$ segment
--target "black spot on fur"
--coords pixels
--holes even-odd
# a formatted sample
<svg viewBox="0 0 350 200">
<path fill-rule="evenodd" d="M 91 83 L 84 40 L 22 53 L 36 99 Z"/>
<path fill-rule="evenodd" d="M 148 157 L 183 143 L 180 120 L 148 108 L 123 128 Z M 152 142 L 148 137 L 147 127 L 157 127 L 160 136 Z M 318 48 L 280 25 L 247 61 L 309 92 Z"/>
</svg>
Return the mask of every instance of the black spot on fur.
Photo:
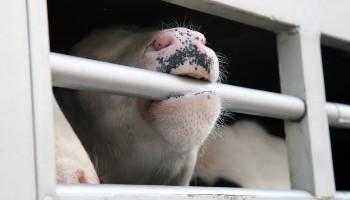
<svg viewBox="0 0 350 200">
<path fill-rule="evenodd" d="M 156 68 L 157 70 L 158 71 L 166 73 L 170 73 L 171 69 L 175 69 L 182 65 L 184 65 L 187 60 L 190 65 L 202 66 L 209 74 L 210 70 L 213 63 L 213 59 L 207 56 L 208 55 L 199 51 L 197 46 L 193 44 L 189 44 L 189 45 L 183 48 L 177 49 L 174 54 L 170 55 L 169 57 L 165 59 L 162 57 L 158 57 L 155 59 L 159 62 L 160 66 Z"/>
</svg>

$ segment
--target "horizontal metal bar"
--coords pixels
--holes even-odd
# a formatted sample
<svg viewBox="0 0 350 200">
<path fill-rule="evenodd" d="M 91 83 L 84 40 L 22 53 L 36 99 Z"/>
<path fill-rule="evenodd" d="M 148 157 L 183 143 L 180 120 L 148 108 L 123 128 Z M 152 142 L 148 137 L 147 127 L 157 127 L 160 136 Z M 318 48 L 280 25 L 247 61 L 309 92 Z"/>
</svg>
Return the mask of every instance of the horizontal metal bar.
<svg viewBox="0 0 350 200">
<path fill-rule="evenodd" d="M 196 199 L 200 200 L 229 199 L 303 199 L 313 199 L 311 195 L 305 191 L 287 190 L 262 190 L 242 188 L 206 187 L 173 186 L 157 186 L 127 185 L 109 185 L 106 184 L 102 185 L 61 185 L 57 186 L 57 195 L 59 200 L 76 200 L 81 199 L 88 200 L 92 199 L 97 200 L 101 199 L 105 200 L 124 199 L 130 200 L 137 199 L 137 200 L 141 199 L 146 200 L 150 199 L 154 200 L 175 199 Z"/>
<path fill-rule="evenodd" d="M 302 25 L 309 26 L 320 27 L 320 31 L 327 37 L 336 39 L 343 42 L 338 42 L 332 39 L 330 40 L 326 39 L 326 43 L 349 51 L 350 35 L 350 27 L 342 25 L 346 23 L 350 16 L 349 8 L 350 4 L 349 0 L 337 0 L 337 4 L 332 1 L 304 1 L 301 3 L 294 0 L 282 0 L 284 1 L 268 0 L 261 1 L 259 0 L 202 0 L 201 2 L 185 0 L 162 0 L 170 3 L 207 13 L 254 26 L 276 32 L 287 30 L 294 27 L 298 27 Z M 307 9 L 308 15 L 304 14 Z"/>
<path fill-rule="evenodd" d="M 241 0 L 203 0 L 199 3 L 198 1 L 180 0 L 163 0 L 163 1 L 203 12 L 222 17 L 228 19 L 237 21 L 242 23 L 261 28 L 277 32 L 290 29 L 292 27 L 296 27 L 300 20 L 298 20 L 299 18 L 294 17 L 296 12 L 300 5 L 292 1 L 286 0 L 282 1 L 266 0 L 262 2 L 258 0 L 253 1 Z"/>
<path fill-rule="evenodd" d="M 350 192 L 348 191 L 338 191 L 337 193 L 336 191 L 335 198 L 335 199 L 344 200 L 350 200 Z"/>
<path fill-rule="evenodd" d="M 53 76 L 53 86 L 85 90 L 96 90 L 124 95 L 141 97 L 158 100 L 166 98 L 172 94 L 189 92 L 212 91 L 216 92 L 223 100 L 224 108 L 235 112 L 251 114 L 289 120 L 295 120 L 301 118 L 304 112 L 304 105 L 303 101 L 295 97 L 276 93 L 221 84 L 212 84 L 194 80 L 151 71 L 98 61 L 55 53 L 50 53 L 50 60 Z M 337 103 L 327 103 L 326 107 L 330 126 L 350 128 L 350 106 Z"/>
<path fill-rule="evenodd" d="M 331 126 L 337 127 L 350 128 L 350 106 L 348 105 L 337 103 L 327 103 L 326 106 L 326 108 L 328 116 L 328 120 Z"/>
<path fill-rule="evenodd" d="M 85 90 L 96 90 L 124 95 L 147 98 L 157 100 L 161 100 L 166 98 L 173 94 L 178 94 L 190 92 L 213 91 L 222 98 L 225 109 L 237 112 L 291 120 L 295 120 L 301 117 L 305 110 L 303 101 L 295 97 L 269 92 L 221 84 L 212 84 L 204 82 L 157 72 L 114 64 L 55 53 L 51 53 L 50 58 L 50 63 L 52 68 L 53 82 L 54 86 Z"/>
</svg>

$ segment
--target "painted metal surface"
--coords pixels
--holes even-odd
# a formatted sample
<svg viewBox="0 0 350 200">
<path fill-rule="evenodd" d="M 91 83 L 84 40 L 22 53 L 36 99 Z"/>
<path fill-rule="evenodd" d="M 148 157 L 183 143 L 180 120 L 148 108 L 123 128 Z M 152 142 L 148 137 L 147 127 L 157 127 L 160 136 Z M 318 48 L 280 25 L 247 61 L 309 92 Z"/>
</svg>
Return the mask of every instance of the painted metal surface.
<svg viewBox="0 0 350 200">
<path fill-rule="evenodd" d="M 32 102 L 30 70 L 29 45 L 26 2 L 21 0 L 13 0 L 9 1 L 0 1 L 0 24 L 1 28 L 0 39 L 0 53 L 1 57 L 0 78 L 0 142 L 0 199 L 5 200 L 15 200 L 22 199 L 33 200 L 37 199 L 36 187 L 35 166 L 34 135 L 32 109 Z"/>
<path fill-rule="evenodd" d="M 243 200 L 254 199 L 304 199 L 312 199 L 312 197 L 309 193 L 302 191 L 274 190 L 261 190 L 238 188 L 223 188 L 201 187 L 168 186 L 140 186 L 118 185 L 101 185 L 97 186 L 79 185 L 66 185 L 57 187 L 57 192 L 60 200 L 77 200 L 84 195 L 84 200 L 97 200 L 101 199 L 108 200 L 125 199 L 129 200 L 144 199 L 148 200 L 149 199 L 169 199 L 173 200 L 182 199 L 204 200 L 219 199 Z"/>
<path fill-rule="evenodd" d="M 34 128 L 34 144 L 36 167 L 35 176 L 36 174 L 37 190 L 37 198 L 42 199 L 47 196 L 54 196 L 56 184 L 54 150 L 55 149 L 53 127 L 52 96 L 51 71 L 49 65 L 49 37 L 47 15 L 47 9 L 46 0 L 27 0 L 27 18 L 28 24 L 29 46 L 30 72 L 31 82 L 33 122 Z"/>
<path fill-rule="evenodd" d="M 308 191 L 317 196 L 330 197 L 334 195 L 335 190 L 333 169 L 326 107 L 321 58 L 319 34 L 310 29 L 301 29 L 280 33 L 277 39 L 282 93 L 289 94 L 303 99 L 306 105 L 306 112 L 303 118 L 300 122 L 285 121 L 285 128 L 292 185 L 293 188 L 300 189 Z"/>
<path fill-rule="evenodd" d="M 349 45 L 350 37 L 350 27 L 345 24 L 349 24 L 350 14 L 349 10 L 350 6 L 350 1 L 346 0 L 338 0 L 334 1 L 326 0 L 320 0 L 320 8 L 322 12 L 321 19 L 322 17 L 322 23 L 320 24 L 322 33 L 324 36 L 323 40 L 325 44 L 333 46 L 345 50 L 350 51 L 350 43 Z"/>
<path fill-rule="evenodd" d="M 50 69 L 48 63 L 48 53 L 49 53 L 47 24 L 46 17 L 46 1 L 25 1 L 11 0 L 11 1 L 0 1 L 0 11 L 1 15 L 0 22 L 1 27 L 6 27 L 1 30 L 0 39 L 0 52 L 2 64 L 0 68 L 0 89 L 1 93 L 0 104 L 0 112 L 2 116 L 0 119 L 0 163 L 0 174 L 1 178 L 0 185 L 0 199 L 14 200 L 21 199 L 27 199 L 29 200 L 40 199 L 49 194 L 51 195 L 55 194 L 54 147 L 52 129 L 52 109 L 50 104 L 51 98 L 51 90 Z"/>
<path fill-rule="evenodd" d="M 331 126 L 337 127 L 350 128 L 350 106 L 348 105 L 337 103 L 328 103 L 326 104 L 326 108 L 328 115 L 328 120 Z"/>
<path fill-rule="evenodd" d="M 350 192 L 340 191 L 338 192 L 336 192 L 335 199 L 339 200 L 343 200 L 350 199 Z"/>
<path fill-rule="evenodd" d="M 292 27 L 297 26 L 297 20 L 292 16 L 288 14 L 296 10 L 295 1 L 291 0 L 286 1 L 264 0 L 266 1 L 246 0 L 202 0 L 200 4 L 195 0 L 164 0 L 167 2 L 182 6 L 203 12 L 215 15 L 232 20 L 234 20 L 246 24 L 273 31 L 279 31 L 288 29 Z"/>
</svg>

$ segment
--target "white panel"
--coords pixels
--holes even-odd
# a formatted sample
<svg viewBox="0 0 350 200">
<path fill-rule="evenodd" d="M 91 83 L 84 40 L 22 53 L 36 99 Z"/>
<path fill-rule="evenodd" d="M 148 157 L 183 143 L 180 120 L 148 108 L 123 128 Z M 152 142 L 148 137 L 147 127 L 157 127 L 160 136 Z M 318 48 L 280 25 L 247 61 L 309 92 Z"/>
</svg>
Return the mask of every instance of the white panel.
<svg viewBox="0 0 350 200">
<path fill-rule="evenodd" d="M 30 68 L 28 42 L 26 2 L 21 0 L 2 0 L 0 3 L 0 59 L 1 63 L 0 68 L 0 150 L 0 200 L 36 200 L 36 194 L 35 169 L 33 128 L 31 104 L 32 106 L 31 95 Z"/>
<path fill-rule="evenodd" d="M 318 196 L 333 196 L 335 188 L 328 126 L 326 111 L 323 77 L 320 49 L 319 33 L 302 29 L 278 34 L 278 44 L 279 60 L 281 84 L 283 93 L 297 96 L 304 99 L 307 108 L 305 117 L 299 122 L 286 121 L 285 126 L 287 137 L 288 150 L 291 172 L 292 184 L 293 188 L 306 190 Z"/>
<path fill-rule="evenodd" d="M 339 47 L 343 49 L 350 50 L 350 26 L 348 26 L 350 17 L 350 0 L 319 0 L 322 2 L 322 6 L 320 6 L 322 10 L 322 23 L 321 25 L 322 31 L 326 36 L 330 36 L 332 38 L 327 38 L 326 42 L 331 45 Z M 336 40 L 346 42 L 348 43 L 340 43 Z"/>
<path fill-rule="evenodd" d="M 44 196 L 53 196 L 55 192 L 55 170 L 54 147 L 54 138 L 52 122 L 53 122 L 53 117 L 51 99 L 52 101 L 51 70 L 49 64 L 49 47 L 48 28 L 46 7 L 46 0 L 27 0 L 27 4 L 29 29 L 30 58 L 31 72 L 33 107 L 35 137 L 36 169 L 38 198 L 42 200 Z"/>
</svg>

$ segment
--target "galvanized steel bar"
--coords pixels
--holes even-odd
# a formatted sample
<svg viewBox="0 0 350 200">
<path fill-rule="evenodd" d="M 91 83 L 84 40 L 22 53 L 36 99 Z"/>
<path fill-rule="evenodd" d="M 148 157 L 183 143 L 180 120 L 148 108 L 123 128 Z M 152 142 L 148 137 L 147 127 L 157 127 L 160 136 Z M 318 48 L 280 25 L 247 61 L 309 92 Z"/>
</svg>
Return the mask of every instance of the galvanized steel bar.
<svg viewBox="0 0 350 200">
<path fill-rule="evenodd" d="M 244 199 L 248 200 L 250 199 L 263 200 L 274 199 L 272 200 L 283 199 L 298 199 L 302 200 L 314 198 L 308 193 L 304 191 L 278 190 L 262 190 L 242 188 L 195 187 L 181 186 L 150 186 L 132 185 L 134 186 L 126 185 L 106 185 L 62 185 L 57 187 L 58 200 L 78 200 L 82 198 L 86 200 L 137 200 L 141 199 L 146 200 L 182 200 L 186 199 L 193 200 L 209 200 Z"/>
<path fill-rule="evenodd" d="M 304 105 L 302 101 L 295 97 L 269 92 L 262 91 L 221 84 L 212 84 L 194 80 L 146 70 L 118 65 L 104 62 L 64 55 L 55 53 L 51 53 L 50 58 L 51 68 L 52 66 L 53 82 L 54 86 L 78 89 L 89 89 L 115 93 L 125 95 L 137 96 L 151 99 L 160 100 L 168 97 L 172 94 L 176 94 L 188 92 L 213 91 L 223 98 L 224 108 L 238 112 L 292 120 L 298 119 L 304 114 Z"/>
</svg>

